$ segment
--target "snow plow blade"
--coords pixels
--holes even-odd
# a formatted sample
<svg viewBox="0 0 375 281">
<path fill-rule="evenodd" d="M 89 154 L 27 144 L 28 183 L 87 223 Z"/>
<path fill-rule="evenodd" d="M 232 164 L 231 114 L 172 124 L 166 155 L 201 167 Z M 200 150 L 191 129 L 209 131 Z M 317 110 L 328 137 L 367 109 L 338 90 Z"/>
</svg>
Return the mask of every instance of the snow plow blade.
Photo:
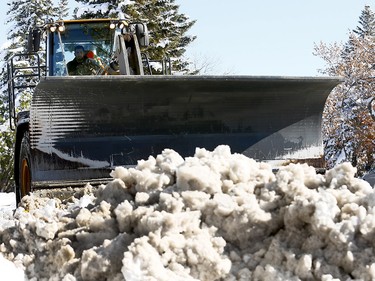
<svg viewBox="0 0 375 281">
<path fill-rule="evenodd" d="M 108 178 L 110 169 L 116 166 L 135 166 L 138 160 L 146 159 L 151 155 L 155 156 L 167 148 L 175 150 L 183 157 L 193 156 L 197 147 L 213 150 L 219 145 L 230 145 L 232 153 L 241 153 L 254 159 L 273 162 L 276 166 L 291 162 L 306 162 L 319 168 L 323 165 L 322 160 L 323 152 L 321 130 L 321 118 L 327 96 L 336 85 L 342 81 L 338 78 L 223 76 L 82 76 L 80 77 L 47 77 L 42 79 L 35 90 L 30 111 L 30 149 L 33 185 L 41 185 L 53 182 Z"/>
</svg>

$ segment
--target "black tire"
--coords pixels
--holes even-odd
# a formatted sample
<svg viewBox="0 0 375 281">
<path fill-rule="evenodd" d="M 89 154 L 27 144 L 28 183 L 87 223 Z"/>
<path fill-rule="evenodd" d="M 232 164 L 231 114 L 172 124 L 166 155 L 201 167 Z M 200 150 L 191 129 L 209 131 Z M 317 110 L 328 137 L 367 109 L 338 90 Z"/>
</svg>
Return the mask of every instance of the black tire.
<svg viewBox="0 0 375 281">
<path fill-rule="evenodd" d="M 31 180 L 32 176 L 31 172 L 30 151 L 29 132 L 25 132 L 22 139 L 20 146 L 19 163 L 19 171 L 18 180 L 19 178 L 18 191 L 17 189 L 16 194 L 17 206 L 23 197 L 31 192 Z"/>
</svg>

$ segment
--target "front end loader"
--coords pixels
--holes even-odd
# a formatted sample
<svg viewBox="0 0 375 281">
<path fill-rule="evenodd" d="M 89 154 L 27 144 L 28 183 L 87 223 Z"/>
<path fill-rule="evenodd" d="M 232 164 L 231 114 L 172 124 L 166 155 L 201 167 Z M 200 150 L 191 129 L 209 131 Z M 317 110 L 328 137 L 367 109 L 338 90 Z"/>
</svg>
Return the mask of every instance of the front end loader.
<svg viewBox="0 0 375 281">
<path fill-rule="evenodd" d="M 269 161 L 275 168 L 291 162 L 306 163 L 324 170 L 323 151 L 321 129 L 322 113 L 327 96 L 336 85 L 342 81 L 338 78 L 314 77 L 219 76 L 172 75 L 167 61 L 153 62 L 141 49 L 149 44 L 147 27 L 141 23 L 127 24 L 121 20 L 98 20 L 75 20 L 52 23 L 30 32 L 29 53 L 14 57 L 8 65 L 11 124 L 16 129 L 15 156 L 14 167 L 17 199 L 36 189 L 108 181 L 110 171 L 117 166 L 134 167 L 139 160 L 160 154 L 166 148 L 173 149 L 184 157 L 193 155 L 197 146 L 211 150 L 222 144 L 229 145 L 232 151 L 261 161 Z M 67 63 L 74 58 L 73 52 L 76 45 L 84 46 L 88 57 L 95 58 L 96 68 L 92 75 L 69 75 Z M 29 111 L 16 113 L 17 93 L 20 89 L 16 81 L 37 81 L 26 85 L 34 88 Z M 31 77 L 19 77 L 16 59 L 23 60 L 23 55 L 35 63 L 30 71 Z M 46 52 L 44 57 L 39 58 L 39 40 L 46 33 Z M 159 70 L 157 74 L 152 72 L 157 66 Z"/>
</svg>

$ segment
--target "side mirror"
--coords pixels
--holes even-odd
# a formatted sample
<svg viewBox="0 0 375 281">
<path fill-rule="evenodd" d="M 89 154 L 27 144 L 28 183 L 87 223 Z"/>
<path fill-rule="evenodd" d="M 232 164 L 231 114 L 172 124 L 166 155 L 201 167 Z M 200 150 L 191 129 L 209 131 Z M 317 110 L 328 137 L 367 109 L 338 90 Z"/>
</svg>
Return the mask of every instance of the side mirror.
<svg viewBox="0 0 375 281">
<path fill-rule="evenodd" d="M 140 46 L 145 47 L 149 46 L 149 37 L 148 30 L 146 25 L 142 23 L 137 23 L 135 24 L 134 25 L 135 33 L 136 35 Z"/>
<path fill-rule="evenodd" d="M 28 52 L 35 52 L 39 51 L 40 47 L 41 35 L 41 30 L 39 29 L 31 29 L 28 35 L 27 48 Z"/>
</svg>

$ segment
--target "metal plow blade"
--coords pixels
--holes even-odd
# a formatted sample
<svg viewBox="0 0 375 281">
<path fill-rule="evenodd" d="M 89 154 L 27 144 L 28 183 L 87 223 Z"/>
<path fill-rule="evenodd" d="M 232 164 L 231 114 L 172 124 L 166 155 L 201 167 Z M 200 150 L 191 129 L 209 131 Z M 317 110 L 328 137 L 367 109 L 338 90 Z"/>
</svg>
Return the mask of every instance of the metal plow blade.
<svg viewBox="0 0 375 281">
<path fill-rule="evenodd" d="M 31 110 L 30 133 L 33 167 L 33 181 L 48 181 L 71 180 L 107 177 L 109 168 L 120 165 L 136 165 L 138 160 L 147 159 L 149 155 L 156 155 L 166 148 L 174 149 L 184 157 L 193 155 L 196 147 L 203 147 L 210 150 L 222 144 L 230 145 L 232 152 L 242 153 L 249 157 L 261 160 L 283 161 L 321 159 L 323 152 L 321 134 L 321 117 L 326 99 L 333 88 L 341 81 L 337 78 L 305 78 L 226 76 L 87 76 L 83 77 L 48 77 L 39 84 L 34 95 Z"/>
</svg>

